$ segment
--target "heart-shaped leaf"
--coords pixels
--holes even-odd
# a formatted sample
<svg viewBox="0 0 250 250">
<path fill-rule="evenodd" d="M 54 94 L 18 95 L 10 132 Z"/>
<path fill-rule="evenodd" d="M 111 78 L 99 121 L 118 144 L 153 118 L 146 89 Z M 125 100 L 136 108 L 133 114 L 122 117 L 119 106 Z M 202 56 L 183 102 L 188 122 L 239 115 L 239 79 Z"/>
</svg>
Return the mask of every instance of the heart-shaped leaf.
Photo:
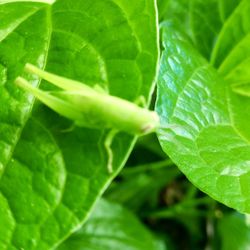
<svg viewBox="0 0 250 250">
<path fill-rule="evenodd" d="M 107 171 L 107 155 L 103 143 L 107 132 L 103 127 L 99 130 L 77 128 L 71 132 L 66 130 L 70 127 L 70 122 L 57 115 L 39 103 L 33 104 L 35 98 L 14 86 L 14 79 L 22 73 L 24 64 L 29 62 L 54 73 L 83 82 L 92 86 L 99 84 L 112 94 L 133 101 L 142 95 L 149 102 L 156 72 L 158 56 L 157 29 L 157 18 L 154 1 L 100 0 L 59 0 L 52 4 L 53 1 L 6 1 L 0 4 L 0 97 L 1 101 L 0 118 L 0 170 L 2 176 L 0 182 L 0 201 L 1 205 L 0 222 L 0 249 L 52 249 L 81 225 L 89 214 L 92 206 L 124 163 L 134 141 L 132 137 L 125 134 L 118 134 L 113 143 L 114 165 L 115 172 L 111 176 Z M 38 80 L 26 75 L 34 86 L 38 85 Z M 49 88 L 44 82 L 43 88 Z"/>
<path fill-rule="evenodd" d="M 162 129 L 158 133 L 160 141 L 164 150 L 169 154 L 172 159 L 194 184 L 209 195 L 221 202 L 229 206 L 244 212 L 250 212 L 250 190 L 249 186 L 250 172 L 250 151 L 249 138 L 247 129 L 246 110 L 249 110 L 249 104 L 243 109 L 239 109 L 238 103 L 242 101 L 241 97 L 236 95 L 232 90 L 230 86 L 216 71 L 179 33 L 168 24 L 166 24 L 163 33 L 163 40 L 164 50 L 161 61 L 161 67 L 159 76 L 158 97 L 156 109 L 161 118 Z"/>
</svg>

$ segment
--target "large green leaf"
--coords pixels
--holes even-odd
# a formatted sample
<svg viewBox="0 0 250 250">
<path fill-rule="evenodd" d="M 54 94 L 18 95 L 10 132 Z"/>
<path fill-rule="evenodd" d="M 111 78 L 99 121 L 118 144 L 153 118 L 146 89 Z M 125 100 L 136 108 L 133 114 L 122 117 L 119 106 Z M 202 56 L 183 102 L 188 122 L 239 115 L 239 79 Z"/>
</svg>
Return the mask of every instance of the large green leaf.
<svg viewBox="0 0 250 250">
<path fill-rule="evenodd" d="M 71 132 L 63 131 L 70 126 L 69 122 L 38 103 L 34 106 L 32 96 L 18 89 L 13 82 L 16 76 L 20 75 L 26 62 L 30 62 L 55 73 L 81 81 L 93 86 L 97 83 L 108 89 L 110 93 L 133 101 L 142 94 L 149 103 L 157 66 L 158 53 L 157 34 L 157 18 L 154 1 L 100 0 L 58 0 L 52 6 L 32 1 L 17 2 L 13 1 L 0 5 L 1 22 L 0 27 L 0 96 L 1 100 L 0 121 L 0 153 L 2 177 L 0 181 L 1 202 L 0 225 L 0 249 L 51 249 L 81 225 L 89 213 L 93 204 L 125 162 L 134 140 L 126 134 L 119 134 L 115 139 L 112 146 L 114 153 L 114 175 L 109 175 L 106 168 L 107 156 L 103 144 L 107 132 L 102 128 L 95 130 L 77 128 Z M 31 123 L 23 130 L 26 122 L 31 119 L 36 122 Z M 34 86 L 38 85 L 38 80 L 30 78 Z M 50 87 L 43 83 L 44 88 Z"/>
<path fill-rule="evenodd" d="M 74 234 L 59 247 L 58 250 L 72 250 L 70 249 L 79 250 L 105 250 L 103 249 L 116 250 L 162 250 L 166 249 L 164 245 L 161 241 L 155 239 L 151 233 L 143 226 L 133 214 L 124 208 L 117 204 L 108 202 L 104 200 L 100 200 L 97 205 L 92 215 L 85 225 L 78 231 Z"/>
<path fill-rule="evenodd" d="M 188 35 L 190 39 L 196 46 L 204 56 L 209 57 L 212 47 L 214 42 L 215 36 L 220 28 L 221 22 L 219 12 L 219 4 L 218 0 L 167 0 L 169 1 L 162 0 L 158 0 L 159 12 L 160 17 L 163 22 L 167 20 L 173 23 L 184 33 Z"/>
<path fill-rule="evenodd" d="M 1 193 L 0 198 L 0 249 L 20 249 L 20 247 L 24 249 L 34 249 L 37 245 L 42 232 L 40 228 L 49 215 L 57 208 L 61 201 L 64 187 L 67 175 L 65 169 L 65 165 L 60 150 L 49 133 L 36 121 L 31 118 L 22 133 L 22 136 L 18 143 L 1 179 L 0 186 Z M 59 214 L 55 219 L 60 220 Z"/>
<path fill-rule="evenodd" d="M 187 43 L 177 31 L 172 29 L 170 25 L 166 24 L 163 33 L 163 40 L 164 50 L 162 55 L 159 79 L 158 98 L 156 108 L 161 118 L 161 123 L 163 127 L 158 133 L 160 141 L 164 150 L 169 154 L 172 159 L 194 184 L 209 195 L 227 205 L 244 212 L 250 212 L 250 189 L 249 185 L 250 173 L 250 148 L 245 111 L 249 109 L 249 105 L 240 110 L 236 107 L 242 98 L 234 94 L 227 83 L 205 59 L 203 59 L 195 49 Z"/>
</svg>

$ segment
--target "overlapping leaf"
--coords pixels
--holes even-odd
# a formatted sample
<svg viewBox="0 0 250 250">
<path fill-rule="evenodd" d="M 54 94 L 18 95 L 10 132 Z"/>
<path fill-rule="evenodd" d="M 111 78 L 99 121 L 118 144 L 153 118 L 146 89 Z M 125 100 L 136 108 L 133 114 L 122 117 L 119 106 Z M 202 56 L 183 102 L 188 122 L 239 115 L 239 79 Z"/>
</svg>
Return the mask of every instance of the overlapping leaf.
<svg viewBox="0 0 250 250">
<path fill-rule="evenodd" d="M 246 215 L 244 215 L 234 212 L 235 213 L 228 214 L 223 217 L 218 221 L 217 230 L 218 234 L 221 238 L 221 242 L 220 249 L 225 250 L 229 249 L 242 250 L 248 249 L 250 244 L 250 228 L 248 220 Z"/>
<path fill-rule="evenodd" d="M 135 250 L 162 250 L 166 249 L 162 242 L 155 239 L 151 233 L 143 226 L 133 214 L 124 208 L 117 204 L 108 202 L 104 200 L 100 200 L 97 205 L 91 217 L 86 224 L 59 247 L 58 250 L 72 250 L 70 249 L 78 250 L 82 249 L 95 250 L 101 250 L 105 249 L 114 250 L 128 250 L 126 249 Z"/>
<path fill-rule="evenodd" d="M 250 201 L 249 197 L 250 193 L 249 183 L 250 173 L 250 147 L 249 138 L 247 132 L 248 128 L 245 111 L 249 109 L 249 104 L 245 102 L 246 106 L 244 110 L 240 110 L 237 104 L 243 100 L 233 92 L 228 82 L 224 80 L 208 62 L 200 56 L 198 52 L 174 29 L 170 25 L 166 24 L 163 37 L 164 51 L 162 55 L 159 82 L 158 99 L 156 108 L 161 117 L 161 121 L 163 128 L 159 133 L 159 138 L 164 149 L 171 156 L 173 160 L 194 184 L 202 190 L 214 198 L 224 203 L 241 211 L 246 212 L 250 212 Z"/>
</svg>

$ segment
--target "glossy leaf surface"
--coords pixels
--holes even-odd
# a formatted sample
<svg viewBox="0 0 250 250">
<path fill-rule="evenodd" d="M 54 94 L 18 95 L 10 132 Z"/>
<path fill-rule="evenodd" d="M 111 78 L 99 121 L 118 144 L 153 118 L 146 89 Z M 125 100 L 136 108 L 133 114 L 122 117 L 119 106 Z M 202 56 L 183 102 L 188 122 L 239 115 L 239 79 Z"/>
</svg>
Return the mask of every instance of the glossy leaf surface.
<svg viewBox="0 0 250 250">
<path fill-rule="evenodd" d="M 0 119 L 0 159 L 1 163 L 0 198 L 1 207 L 0 220 L 0 249 L 52 249 L 82 224 L 89 213 L 92 206 L 124 163 L 134 139 L 125 134 L 118 134 L 113 143 L 115 172 L 113 176 L 107 173 L 107 156 L 103 144 L 107 130 L 77 129 L 66 131 L 71 125 L 69 121 L 60 117 L 39 103 L 33 104 L 33 97 L 14 86 L 13 80 L 22 73 L 24 64 L 29 62 L 54 73 L 81 81 L 92 86 L 98 84 L 105 88 L 112 94 L 133 101 L 142 95 L 149 101 L 156 71 L 158 52 L 155 1 L 94 0 L 85 1 L 58 0 L 51 5 L 29 1 L 10 1 L 0 4 L 1 23 L 0 28 L 0 96 L 1 100 Z M 40 82 L 29 75 L 25 75 L 35 87 Z M 46 83 L 42 83 L 42 88 L 50 88 Z"/>
<path fill-rule="evenodd" d="M 242 101 L 241 97 L 233 93 L 230 86 L 216 71 L 177 31 L 172 29 L 171 25 L 166 24 L 163 33 L 163 39 L 164 51 L 162 55 L 159 79 L 158 98 L 156 108 L 160 116 L 163 129 L 158 132 L 159 138 L 164 149 L 178 166 L 197 187 L 219 201 L 229 206 L 244 212 L 250 212 L 250 202 L 249 198 L 250 190 L 249 186 L 250 170 L 250 157 L 249 132 L 247 129 L 246 112 L 250 106 L 245 106 L 244 110 L 238 108 L 238 103 Z"/>
</svg>

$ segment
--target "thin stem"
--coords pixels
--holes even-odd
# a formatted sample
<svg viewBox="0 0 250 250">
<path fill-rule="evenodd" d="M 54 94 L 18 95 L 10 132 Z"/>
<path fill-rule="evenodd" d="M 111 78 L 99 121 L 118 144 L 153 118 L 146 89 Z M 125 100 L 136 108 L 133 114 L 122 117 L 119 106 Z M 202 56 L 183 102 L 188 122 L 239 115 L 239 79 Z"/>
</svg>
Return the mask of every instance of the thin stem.
<svg viewBox="0 0 250 250">
<path fill-rule="evenodd" d="M 151 163 L 149 164 L 141 165 L 134 167 L 128 167 L 123 170 L 121 174 L 123 176 L 136 174 L 147 171 L 153 171 L 169 167 L 174 165 L 174 163 L 169 159 L 158 162 Z"/>
<path fill-rule="evenodd" d="M 188 215 L 201 216 L 205 216 L 207 215 L 207 211 L 200 211 L 196 208 L 195 207 L 199 205 L 205 204 L 206 205 L 211 203 L 211 198 L 209 197 L 204 197 L 202 198 L 190 200 L 184 200 L 184 201 L 173 206 L 169 208 L 151 212 L 150 213 L 146 215 L 146 217 L 161 218 L 171 218 L 176 217 L 182 215 Z"/>
</svg>

